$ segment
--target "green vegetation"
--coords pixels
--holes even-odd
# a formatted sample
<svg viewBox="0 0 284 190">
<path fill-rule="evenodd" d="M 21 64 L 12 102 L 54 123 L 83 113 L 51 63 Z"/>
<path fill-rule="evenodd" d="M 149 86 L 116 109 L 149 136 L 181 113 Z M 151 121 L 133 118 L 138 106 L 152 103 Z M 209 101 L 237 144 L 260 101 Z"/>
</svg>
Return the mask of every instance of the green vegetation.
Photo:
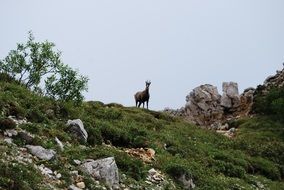
<svg viewBox="0 0 284 190">
<path fill-rule="evenodd" d="M 73 100 L 77 103 L 79 103 L 83 100 L 82 91 L 87 90 L 87 86 L 88 78 L 78 74 L 78 72 L 63 64 L 60 57 L 61 53 L 53 50 L 55 44 L 47 41 L 43 42 L 35 42 L 31 31 L 26 44 L 18 43 L 16 50 L 11 50 L 6 58 L 0 61 L 0 71 L 1 75 L 0 78 L 6 80 L 16 80 L 17 83 L 22 84 L 38 93 L 57 99 L 67 101 Z M 45 84 L 44 89 L 40 88 L 41 83 Z"/>
<path fill-rule="evenodd" d="M 147 171 L 152 167 L 160 170 L 174 180 L 177 188 L 182 189 L 182 185 L 178 181 L 178 176 L 185 175 L 193 180 L 198 189 L 253 189 L 261 183 L 265 188 L 276 189 L 284 189 L 284 127 L 282 122 L 263 115 L 252 118 L 243 118 L 230 124 L 239 128 L 236 138 L 230 139 L 214 132 L 197 127 L 186 122 L 179 118 L 174 118 L 164 113 L 135 108 L 127 108 L 117 104 L 104 105 L 100 102 L 84 102 L 80 105 L 76 105 L 71 102 L 56 101 L 48 97 L 39 96 L 25 87 L 14 82 L 0 81 L 0 130 L 16 127 L 7 120 L 8 115 L 13 115 L 19 118 L 27 118 L 30 123 L 18 126 L 37 136 L 32 143 L 43 147 L 56 149 L 58 154 L 55 160 L 45 163 L 48 167 L 61 173 L 65 183 L 58 185 L 59 189 L 66 187 L 71 184 L 71 177 L 68 168 L 76 169 L 77 165 L 73 164 L 74 159 L 82 160 L 90 158 L 95 159 L 114 156 L 121 173 L 125 173 L 129 181 L 143 184 Z M 41 188 L 34 184 L 44 183 L 41 175 L 35 176 L 36 172 L 31 166 L 0 161 L 0 188 L 5 189 L 13 183 L 20 189 L 29 189 L 28 187 Z M 66 123 L 68 119 L 78 119 L 82 120 L 89 135 L 88 141 L 83 148 L 67 131 Z M 137 148 L 140 147 L 153 148 L 156 152 L 154 161 L 150 163 L 143 163 L 140 159 L 130 156 L 122 150 L 126 148 Z M 59 150 L 54 140 L 55 136 L 59 138 L 66 146 L 64 151 Z M 90 188 L 95 186 L 90 178 L 85 185 Z M 15 142 L 19 147 L 26 143 L 17 138 Z M 1 152 L 9 152 L 11 147 L 7 147 Z M 277 109 L 277 113 L 282 113 L 277 106 L 270 109 Z M 5 160 L 5 156 L 1 155 L 0 159 Z M 114 146 L 105 146 L 103 142 Z M 20 173 L 14 171 L 19 170 L 24 171 Z"/>
<path fill-rule="evenodd" d="M 256 113 L 263 114 L 270 116 L 273 120 L 274 119 L 284 122 L 284 86 L 277 88 L 275 87 L 270 90 L 267 94 L 263 95 L 259 93 L 257 95 L 255 99 L 254 110 Z"/>
</svg>

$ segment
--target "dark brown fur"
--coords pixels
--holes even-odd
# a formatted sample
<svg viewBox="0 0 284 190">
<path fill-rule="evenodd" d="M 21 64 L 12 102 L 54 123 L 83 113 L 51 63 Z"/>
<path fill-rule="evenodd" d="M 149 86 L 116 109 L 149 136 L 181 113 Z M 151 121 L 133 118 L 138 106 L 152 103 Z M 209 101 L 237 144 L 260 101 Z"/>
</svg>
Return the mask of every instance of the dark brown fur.
<svg viewBox="0 0 284 190">
<path fill-rule="evenodd" d="M 147 110 L 148 108 L 148 104 L 150 96 L 149 91 L 149 87 L 151 83 L 150 81 L 146 81 L 146 87 L 144 91 L 137 92 L 134 96 L 136 104 L 136 107 L 140 107 L 142 102 L 143 103 L 143 107 L 144 109 L 144 104 L 146 101 Z"/>
</svg>

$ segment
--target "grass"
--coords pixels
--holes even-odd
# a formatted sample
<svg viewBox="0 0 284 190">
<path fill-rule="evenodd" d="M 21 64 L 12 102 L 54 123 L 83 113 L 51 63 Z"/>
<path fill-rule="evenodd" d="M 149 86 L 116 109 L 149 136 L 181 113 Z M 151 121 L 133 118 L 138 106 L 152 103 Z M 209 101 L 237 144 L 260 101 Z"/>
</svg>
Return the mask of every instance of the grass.
<svg viewBox="0 0 284 190">
<path fill-rule="evenodd" d="M 164 113 L 141 109 L 124 107 L 118 104 L 111 104 L 105 105 L 100 102 L 90 101 L 78 106 L 73 105 L 72 102 L 57 102 L 45 97 L 38 96 L 18 84 L 4 82 L 0 82 L 0 116 L 2 123 L 10 114 L 19 117 L 26 117 L 31 123 L 18 126 L 37 136 L 34 143 L 49 148 L 57 149 L 59 153 L 56 159 L 46 164 L 54 170 L 60 170 L 65 182 L 62 187 L 67 187 L 71 182 L 69 173 L 67 168 L 76 169 L 77 165 L 73 164 L 74 159 L 82 160 L 87 158 L 96 159 L 114 156 L 120 172 L 126 174 L 130 181 L 143 184 L 147 171 L 153 167 L 160 170 L 175 181 L 177 189 L 182 189 L 182 185 L 177 180 L 175 176 L 184 174 L 192 178 L 198 189 L 254 189 L 257 185 L 262 184 L 267 188 L 274 189 L 281 189 L 284 185 L 284 128 L 283 123 L 270 119 L 270 117 L 262 116 L 251 118 L 244 118 L 230 124 L 239 128 L 236 138 L 230 139 L 214 132 L 197 127 L 186 122 L 179 118 L 172 117 Z M 66 123 L 68 119 L 78 119 L 82 120 L 89 135 L 88 142 L 83 146 L 67 132 Z M 130 156 L 123 152 L 123 148 L 139 148 L 141 147 L 153 148 L 156 152 L 155 161 L 147 164 L 136 158 Z M 0 180 L 7 181 L 14 179 L 14 174 L 0 172 Z M 59 151 L 54 140 L 57 136 L 66 146 L 63 152 Z M 29 185 L 33 186 L 33 175 L 25 174 Z M 24 167 L 26 171 L 34 171 L 29 167 L 20 165 L 19 167 Z M 88 186 L 93 187 L 92 181 L 88 179 Z M 5 189 L 5 183 L 0 182 L 0 187 Z M 8 124 L 3 127 L 11 128 L 15 127 Z M 103 142 L 114 146 L 102 145 Z M 43 179 L 35 179 L 37 183 Z M 17 144 L 23 145 L 24 141 Z M 5 163 L 3 167 L 10 163 Z"/>
</svg>

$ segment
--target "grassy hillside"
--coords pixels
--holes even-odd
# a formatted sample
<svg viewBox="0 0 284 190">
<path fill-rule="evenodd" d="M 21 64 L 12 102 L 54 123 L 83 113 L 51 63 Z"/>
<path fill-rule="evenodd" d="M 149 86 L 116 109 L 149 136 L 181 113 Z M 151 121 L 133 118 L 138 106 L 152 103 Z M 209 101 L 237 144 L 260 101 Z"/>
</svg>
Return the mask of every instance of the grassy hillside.
<svg viewBox="0 0 284 190">
<path fill-rule="evenodd" d="M 74 170 L 78 167 L 73 161 L 74 159 L 81 160 L 89 158 L 95 159 L 114 156 L 121 174 L 126 174 L 125 185 L 136 184 L 136 188 L 146 187 L 145 178 L 149 169 L 154 168 L 163 172 L 169 180 L 173 180 L 177 189 L 182 189 L 182 185 L 177 181 L 177 176 L 184 174 L 192 178 L 197 189 L 284 189 L 284 124 L 264 115 L 251 118 L 243 118 L 229 124 L 239 129 L 235 138 L 230 139 L 214 132 L 194 126 L 180 119 L 169 116 L 164 113 L 141 109 L 125 107 L 117 104 L 104 105 L 100 102 L 85 102 L 80 106 L 65 102 L 58 102 L 35 94 L 17 84 L 1 81 L 0 86 L 0 129 L 3 135 L 5 129 L 15 127 L 7 121 L 7 117 L 11 115 L 20 118 L 26 118 L 30 122 L 18 126 L 35 135 L 32 144 L 55 149 L 58 153 L 56 158 L 50 161 L 33 160 L 33 163 L 22 163 L 12 158 L 17 156 L 20 147 L 24 146 L 27 142 L 20 138 L 14 139 L 15 146 L 2 141 L 4 136 L 0 134 L 0 189 L 50 189 L 49 181 L 34 168 L 33 164 L 39 165 L 43 163 L 53 170 L 59 171 L 62 175 L 61 183 L 52 185 L 60 189 L 66 188 L 72 183 L 70 171 Z M 83 146 L 68 133 L 65 125 L 68 119 L 78 119 L 82 120 L 89 135 L 88 142 Z M 151 148 L 155 150 L 155 159 L 150 163 L 146 163 L 125 153 L 125 148 Z M 95 185 L 89 176 L 83 175 L 86 186 L 90 189 L 94 189 Z M 57 136 L 65 145 L 64 152 L 58 148 L 54 139 Z"/>
</svg>

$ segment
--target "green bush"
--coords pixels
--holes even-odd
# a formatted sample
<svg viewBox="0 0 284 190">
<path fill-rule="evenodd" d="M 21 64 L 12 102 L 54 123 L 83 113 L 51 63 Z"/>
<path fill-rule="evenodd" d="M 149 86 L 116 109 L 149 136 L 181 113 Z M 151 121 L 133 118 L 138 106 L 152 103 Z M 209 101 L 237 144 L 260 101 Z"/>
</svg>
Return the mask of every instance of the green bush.
<svg viewBox="0 0 284 190">
<path fill-rule="evenodd" d="M 222 173 L 226 176 L 231 177 L 244 178 L 246 173 L 244 169 L 240 166 L 232 164 L 233 163 L 229 163 L 219 160 L 215 160 L 213 165 L 212 168 L 214 172 L 218 173 Z"/>
<path fill-rule="evenodd" d="M 37 123 L 41 123 L 47 120 L 47 118 L 43 112 L 36 108 L 32 108 L 34 109 L 30 109 L 27 114 L 27 118 L 29 121 Z"/>
<path fill-rule="evenodd" d="M 33 190 L 40 189 L 39 185 L 41 181 L 41 174 L 31 165 L 25 165 L 18 163 L 3 163 L 5 162 L 0 161 L 0 189 L 3 188 L 9 190 Z"/>
<path fill-rule="evenodd" d="M 146 175 L 146 169 L 142 161 L 128 156 L 126 153 L 117 153 L 115 157 L 115 159 L 119 169 L 123 171 L 126 174 L 130 176 L 136 180 L 139 180 L 143 179 Z"/>
<path fill-rule="evenodd" d="M 250 161 L 253 169 L 253 173 L 257 173 L 265 176 L 270 179 L 275 180 L 280 180 L 281 178 L 281 172 L 279 168 L 272 162 L 267 160 L 260 157 L 254 157 L 256 158 L 251 158 L 251 160 Z"/>
<path fill-rule="evenodd" d="M 175 179 L 179 179 L 182 175 L 185 175 L 187 177 L 191 177 L 191 176 L 190 172 L 185 168 L 187 167 L 178 164 L 174 164 L 172 165 L 168 165 L 165 170 L 166 170 L 167 174 L 168 174 Z"/>
<path fill-rule="evenodd" d="M 12 129 L 16 127 L 16 124 L 12 119 L 8 118 L 2 118 L 4 119 L 0 119 L 0 129 Z"/>
<path fill-rule="evenodd" d="M 284 87 L 276 88 L 277 87 L 273 88 L 265 95 L 259 94 L 257 94 L 255 99 L 254 102 L 253 110 L 257 113 L 259 113 L 269 115 L 276 119 L 283 121 L 284 121 L 284 116 L 283 118 L 284 112 Z"/>
<path fill-rule="evenodd" d="M 100 130 L 97 128 L 93 127 L 89 127 L 88 129 L 87 127 L 88 137 L 87 142 L 91 145 L 101 145 L 103 141 L 102 135 Z"/>
</svg>

